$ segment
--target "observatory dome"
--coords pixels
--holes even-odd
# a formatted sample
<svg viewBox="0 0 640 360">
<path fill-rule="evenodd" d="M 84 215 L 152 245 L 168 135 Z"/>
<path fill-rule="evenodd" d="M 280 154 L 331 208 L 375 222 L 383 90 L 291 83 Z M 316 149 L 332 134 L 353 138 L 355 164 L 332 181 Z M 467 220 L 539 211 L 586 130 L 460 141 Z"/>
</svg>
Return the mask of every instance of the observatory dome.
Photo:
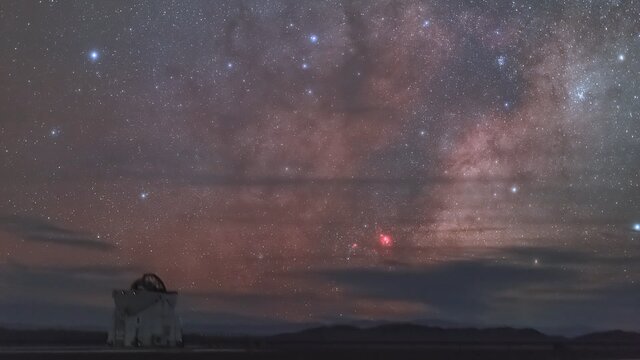
<svg viewBox="0 0 640 360">
<path fill-rule="evenodd" d="M 151 273 L 146 273 L 140 278 L 134 281 L 131 286 L 131 290 L 144 290 L 156 292 L 163 292 L 163 293 L 167 292 L 164 282 L 156 275 Z"/>
</svg>

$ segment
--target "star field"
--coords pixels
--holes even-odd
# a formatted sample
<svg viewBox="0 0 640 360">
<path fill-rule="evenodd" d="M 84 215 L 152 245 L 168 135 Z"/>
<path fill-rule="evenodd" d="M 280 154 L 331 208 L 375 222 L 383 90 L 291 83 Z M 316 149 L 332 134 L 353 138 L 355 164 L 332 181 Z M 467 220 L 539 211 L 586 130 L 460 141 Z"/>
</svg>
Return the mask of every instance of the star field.
<svg viewBox="0 0 640 360">
<path fill-rule="evenodd" d="M 142 272 L 155 272 L 181 294 L 179 306 L 186 324 L 205 320 L 237 324 L 439 319 L 471 324 L 501 324 L 555 328 L 574 326 L 638 329 L 640 276 L 640 1 L 447 1 L 42 1 L 5 1 L 0 7 L 0 246 L 0 305 L 15 307 L 13 314 L 0 314 L 0 323 L 61 324 L 61 311 L 82 323 L 99 325 L 111 307 L 110 289 L 126 286 Z"/>
</svg>

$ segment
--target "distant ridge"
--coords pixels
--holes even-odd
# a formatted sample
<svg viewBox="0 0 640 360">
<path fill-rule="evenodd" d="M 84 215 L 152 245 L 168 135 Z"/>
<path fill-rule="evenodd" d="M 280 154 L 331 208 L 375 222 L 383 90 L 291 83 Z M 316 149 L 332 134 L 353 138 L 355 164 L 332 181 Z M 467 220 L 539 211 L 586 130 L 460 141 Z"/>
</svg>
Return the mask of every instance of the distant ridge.
<svg viewBox="0 0 640 360">
<path fill-rule="evenodd" d="M 14 329 L 0 328 L 0 346 L 56 346 L 79 345 L 102 346 L 106 344 L 107 334 L 102 331 L 90 331 L 58 329 Z"/>
<path fill-rule="evenodd" d="M 636 332 L 625 331 L 619 330 L 613 330 L 611 331 L 597 332 L 588 334 L 574 338 L 573 340 L 577 342 L 600 343 L 635 343 L 640 344 L 640 333 Z"/>
<path fill-rule="evenodd" d="M 592 333 L 572 338 L 547 335 L 537 330 L 528 328 L 495 327 L 491 328 L 447 328 L 406 323 L 386 323 L 368 327 L 360 327 L 349 325 L 320 326 L 299 331 L 267 336 L 217 335 L 207 335 L 192 333 L 185 333 L 185 344 L 195 346 L 216 346 L 222 343 L 244 345 L 257 342 L 263 344 L 313 343 L 318 345 L 340 343 L 401 343 L 408 344 L 431 343 L 512 343 L 595 344 L 640 344 L 640 333 L 617 330 Z M 106 332 L 102 331 L 54 329 L 12 329 L 0 327 L 0 346 L 106 346 Z"/>
<path fill-rule="evenodd" d="M 485 328 L 445 328 L 420 325 L 409 323 L 393 323 L 367 328 L 363 328 L 347 325 L 326 326 L 308 329 L 299 332 L 276 335 L 270 338 L 280 341 L 305 341 L 322 342 L 367 341 L 403 342 L 544 342 L 567 341 L 565 337 L 546 335 L 534 329 L 519 329 L 507 327 Z"/>
</svg>

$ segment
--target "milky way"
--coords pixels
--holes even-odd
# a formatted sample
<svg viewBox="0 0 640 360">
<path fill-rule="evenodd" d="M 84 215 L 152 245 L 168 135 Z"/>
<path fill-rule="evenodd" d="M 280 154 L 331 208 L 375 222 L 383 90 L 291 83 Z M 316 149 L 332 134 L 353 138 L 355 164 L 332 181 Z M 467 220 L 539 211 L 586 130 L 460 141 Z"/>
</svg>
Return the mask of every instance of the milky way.
<svg viewBox="0 0 640 360">
<path fill-rule="evenodd" d="M 180 309 L 186 324 L 222 322 L 247 329 L 255 325 L 439 319 L 463 324 L 639 329 L 640 267 L 640 3 L 636 1 L 466 1 L 152 1 L 146 2 L 4 1 L 0 8 L 0 276 L 2 308 L 16 311 L 0 314 L 0 323 L 63 325 L 70 319 L 81 325 L 101 325 L 111 306 L 110 289 L 125 287 L 142 272 L 155 272 L 181 294 Z"/>
</svg>

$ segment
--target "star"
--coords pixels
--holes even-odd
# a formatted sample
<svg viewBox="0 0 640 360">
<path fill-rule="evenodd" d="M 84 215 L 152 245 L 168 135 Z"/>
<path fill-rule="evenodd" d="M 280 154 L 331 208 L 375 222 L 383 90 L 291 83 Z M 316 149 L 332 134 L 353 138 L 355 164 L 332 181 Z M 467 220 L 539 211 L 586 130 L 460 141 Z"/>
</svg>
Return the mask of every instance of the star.
<svg viewBox="0 0 640 360">
<path fill-rule="evenodd" d="M 97 61 L 99 59 L 100 55 L 98 51 L 96 50 L 92 50 L 88 55 L 90 60 L 93 62 Z"/>
<path fill-rule="evenodd" d="M 50 137 L 56 137 L 60 134 L 60 130 L 56 128 L 52 128 L 54 129 L 51 129 L 49 133 L 50 135 Z"/>
<path fill-rule="evenodd" d="M 308 69 L 309 65 L 307 63 L 303 63 L 301 67 L 303 68 L 301 69 L 306 69 L 304 70 Z"/>
<path fill-rule="evenodd" d="M 319 39 L 317 35 L 313 34 L 312 33 L 309 37 L 309 41 L 313 44 L 314 44 L 318 43 Z"/>
<path fill-rule="evenodd" d="M 621 62 L 625 60 L 625 55 L 623 54 L 619 54 L 618 56 L 618 60 L 621 61 Z"/>
<path fill-rule="evenodd" d="M 425 20 L 422 25 L 425 29 L 426 28 L 430 26 L 430 22 L 429 20 Z"/>
<path fill-rule="evenodd" d="M 233 64 L 232 62 L 228 62 L 227 64 L 227 68 L 230 69 L 232 69 L 234 65 Z"/>
<path fill-rule="evenodd" d="M 510 189 L 511 193 L 515 194 L 516 193 L 517 193 L 519 189 L 518 188 L 516 185 L 513 185 Z"/>
<path fill-rule="evenodd" d="M 535 258 L 537 259 L 534 259 L 533 263 L 535 264 L 533 265 L 538 265 L 539 263 L 539 259 Z"/>
<path fill-rule="evenodd" d="M 632 227 L 634 231 L 639 232 L 640 232 L 640 223 L 636 223 L 632 225 L 634 226 Z"/>
<path fill-rule="evenodd" d="M 139 198 L 142 200 L 146 200 L 149 196 L 149 193 L 145 191 L 144 191 L 139 194 Z"/>
</svg>

